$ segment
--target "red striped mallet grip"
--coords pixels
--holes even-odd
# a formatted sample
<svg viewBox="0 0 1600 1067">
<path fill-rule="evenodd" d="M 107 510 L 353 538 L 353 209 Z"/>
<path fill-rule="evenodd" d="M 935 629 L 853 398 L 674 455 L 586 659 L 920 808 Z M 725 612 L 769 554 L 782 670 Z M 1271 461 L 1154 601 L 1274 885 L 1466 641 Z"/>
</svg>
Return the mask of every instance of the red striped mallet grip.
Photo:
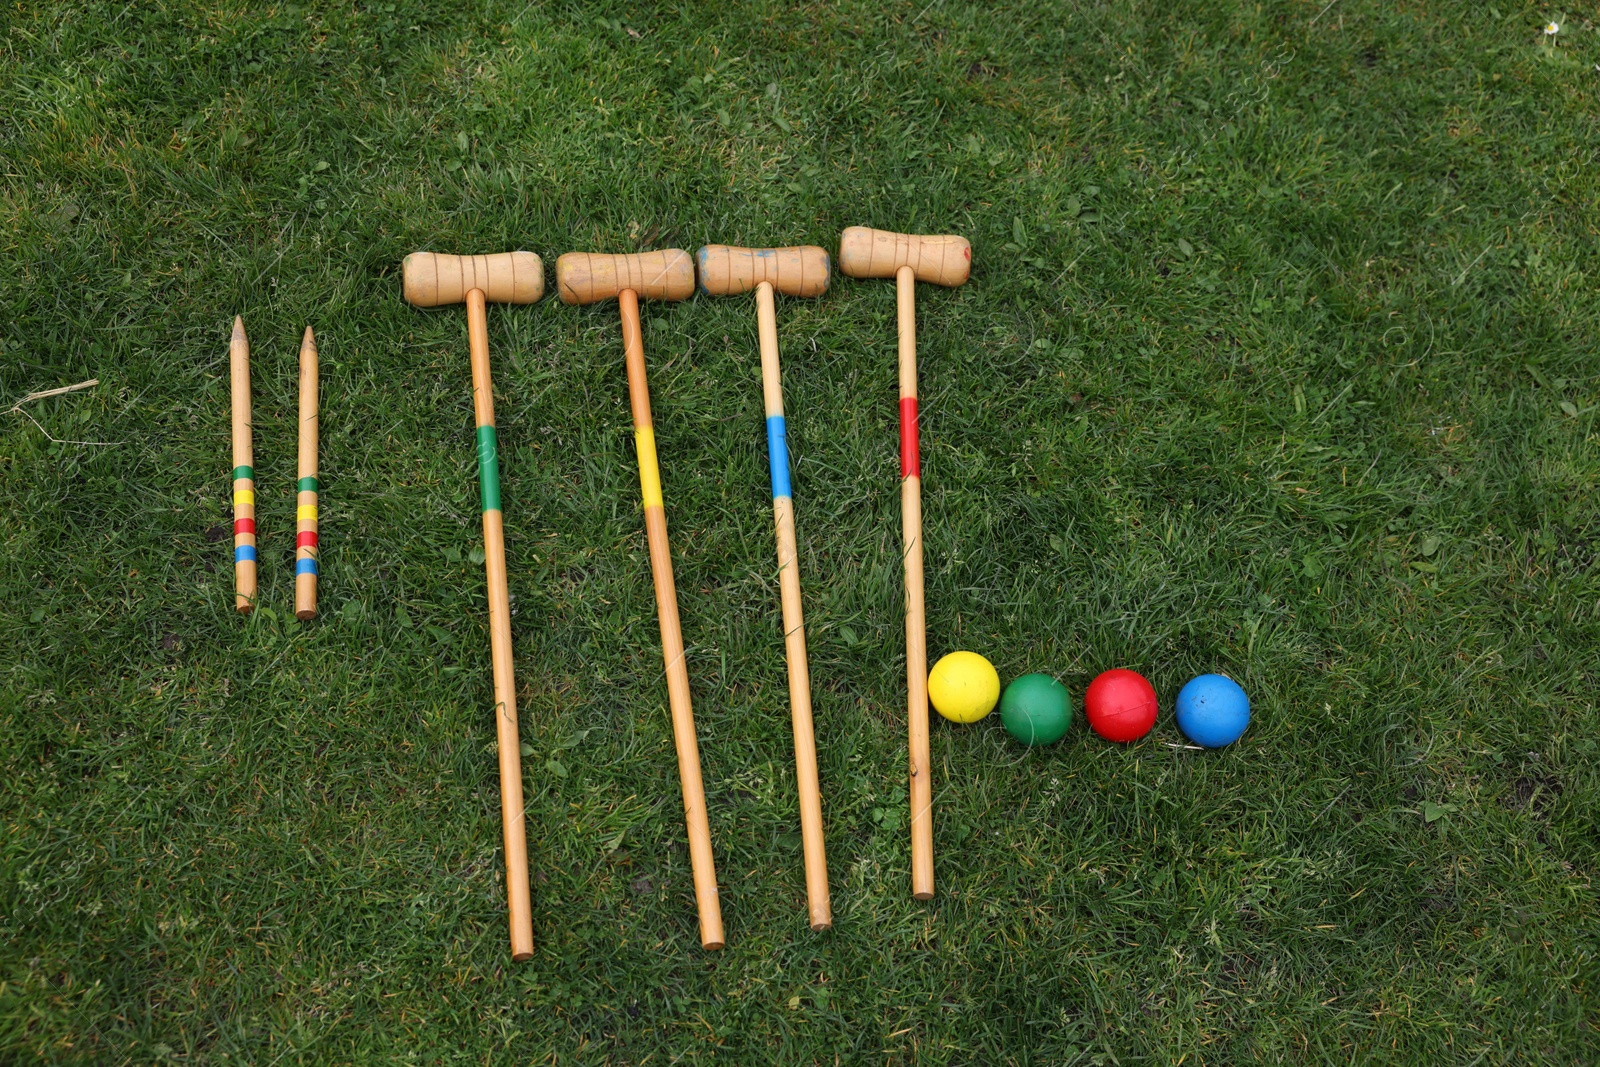
<svg viewBox="0 0 1600 1067">
<path fill-rule="evenodd" d="M 900 398 L 900 450 L 902 465 L 902 478 L 920 477 L 920 460 L 918 410 L 918 399 L 914 396 Z"/>
<path fill-rule="evenodd" d="M 895 278 L 898 326 L 902 521 L 905 604 L 910 812 L 911 816 L 913 897 L 923 901 L 934 896 L 931 801 L 931 766 L 928 737 L 926 623 L 922 537 L 916 355 L 915 282 L 924 281 L 948 287 L 962 285 L 970 275 L 971 250 L 967 239 L 951 235 L 933 236 L 901 234 L 853 226 L 841 234 L 839 265 L 842 272 L 856 278 Z"/>
</svg>

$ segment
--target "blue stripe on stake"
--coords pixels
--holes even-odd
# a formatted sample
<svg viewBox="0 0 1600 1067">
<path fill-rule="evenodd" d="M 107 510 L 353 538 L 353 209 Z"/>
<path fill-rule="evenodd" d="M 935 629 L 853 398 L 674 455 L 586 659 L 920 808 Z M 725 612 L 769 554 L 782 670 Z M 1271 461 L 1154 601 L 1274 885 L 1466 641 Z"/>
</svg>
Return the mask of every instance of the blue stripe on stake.
<svg viewBox="0 0 1600 1067">
<path fill-rule="evenodd" d="M 235 547 L 235 554 L 236 562 L 248 560 L 254 562 L 257 558 L 256 549 L 254 546 L 243 545 Z"/>
<path fill-rule="evenodd" d="M 307 574 L 318 575 L 317 560 L 310 558 L 296 560 L 296 574 Z"/>
<path fill-rule="evenodd" d="M 786 440 L 785 418 L 781 415 L 773 415 L 766 418 L 769 449 L 769 462 L 773 498 L 792 496 L 789 472 L 789 461 Z"/>
</svg>

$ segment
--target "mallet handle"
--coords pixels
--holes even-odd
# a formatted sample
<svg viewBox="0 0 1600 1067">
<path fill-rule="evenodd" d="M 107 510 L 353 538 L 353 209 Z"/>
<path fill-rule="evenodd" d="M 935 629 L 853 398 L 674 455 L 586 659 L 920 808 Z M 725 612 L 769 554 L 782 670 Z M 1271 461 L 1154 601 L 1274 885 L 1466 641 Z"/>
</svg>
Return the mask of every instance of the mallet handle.
<svg viewBox="0 0 1600 1067">
<path fill-rule="evenodd" d="M 319 434 L 318 391 L 318 352 L 312 327 L 307 326 L 300 351 L 296 561 L 295 598 L 296 618 L 307 621 L 315 616 L 318 578 L 318 438 Z"/>
<path fill-rule="evenodd" d="M 637 293 L 625 288 L 619 294 L 626 364 L 648 546 L 655 591 L 672 722 L 679 767 L 692 871 L 703 948 L 720 949 L 725 943 L 683 641 L 677 603 L 650 406 Z"/>
<path fill-rule="evenodd" d="M 252 417 L 249 366 L 249 345 L 241 315 L 235 318 L 230 343 L 230 371 L 233 471 L 233 502 L 236 585 L 236 612 L 249 614 L 255 606 L 257 594 L 257 550 L 253 462 Z"/>
<path fill-rule="evenodd" d="M 910 771 L 909 791 L 912 844 L 912 895 L 921 901 L 934 896 L 931 800 L 931 763 L 929 751 L 926 643 L 917 392 L 915 300 L 916 275 L 912 267 L 904 264 L 896 271 L 899 356 L 900 415 L 906 646 Z"/>
<path fill-rule="evenodd" d="M 472 289 L 480 290 L 488 302 L 530 303 L 542 298 L 545 286 L 542 262 L 538 255 L 524 250 L 506 253 L 464 256 L 422 252 L 408 255 L 403 262 L 403 288 L 406 299 L 413 305 L 427 307 L 461 303 Z"/>
<path fill-rule="evenodd" d="M 810 684 L 785 424 L 773 285 L 764 279 L 756 285 L 758 328 L 779 570 L 782 614 L 785 637 L 807 894 L 811 929 L 821 931 L 832 927 Z"/>
<path fill-rule="evenodd" d="M 618 255 L 572 252 L 561 255 L 556 264 L 557 289 L 562 301 L 570 305 L 591 303 L 621 295 L 624 290 L 631 290 L 638 297 L 656 300 L 682 300 L 693 294 L 695 281 L 694 264 L 688 253 L 680 249 L 666 249 L 646 253 Z"/>
<path fill-rule="evenodd" d="M 512 956 L 515 961 L 530 959 L 533 952 L 530 896 L 509 602 L 497 449 L 486 321 L 486 298 L 483 290 L 471 289 L 466 294 L 482 503 L 485 559 L 489 607 L 506 876 Z"/>
<path fill-rule="evenodd" d="M 830 268 L 828 252 L 817 246 L 758 249 L 721 245 L 710 245 L 701 248 L 697 254 L 698 278 L 701 289 L 709 295 L 729 295 L 747 292 L 764 281 L 786 296 L 816 297 L 828 288 Z"/>
</svg>

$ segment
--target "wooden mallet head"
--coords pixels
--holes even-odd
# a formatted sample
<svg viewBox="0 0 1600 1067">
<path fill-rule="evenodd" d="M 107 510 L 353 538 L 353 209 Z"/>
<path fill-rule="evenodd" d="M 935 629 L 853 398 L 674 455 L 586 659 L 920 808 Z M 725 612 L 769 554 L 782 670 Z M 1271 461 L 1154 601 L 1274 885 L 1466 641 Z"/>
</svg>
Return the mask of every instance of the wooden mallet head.
<svg viewBox="0 0 1600 1067">
<path fill-rule="evenodd" d="M 792 296 L 813 297 L 821 295 L 829 287 L 830 259 L 826 250 L 816 246 L 756 249 L 722 245 L 701 247 L 697 255 L 699 286 L 707 295 L 735 295 L 753 290 L 763 281 L 770 283 L 777 292 Z"/>
<path fill-rule="evenodd" d="M 646 253 L 610 255 L 581 252 L 567 252 L 558 258 L 556 266 L 557 289 L 561 300 L 568 305 L 582 305 L 616 297 L 625 290 L 633 290 L 640 298 L 673 301 L 685 299 L 693 293 L 695 280 L 694 265 L 688 253 L 680 249 L 666 249 Z"/>
<path fill-rule="evenodd" d="M 952 235 L 910 235 L 859 227 L 851 227 L 844 230 L 841 237 L 839 268 L 844 274 L 857 278 L 893 278 L 901 266 L 910 266 L 916 280 L 948 287 L 960 286 L 968 280 L 971 263 L 970 243 L 963 237 Z"/>
<path fill-rule="evenodd" d="M 468 292 L 476 288 L 483 292 L 487 302 L 532 303 L 542 298 L 545 286 L 542 259 L 533 252 L 517 251 L 490 255 L 462 256 L 422 252 L 408 255 L 403 262 L 403 286 L 405 298 L 416 307 L 432 307 L 464 302 Z"/>
</svg>

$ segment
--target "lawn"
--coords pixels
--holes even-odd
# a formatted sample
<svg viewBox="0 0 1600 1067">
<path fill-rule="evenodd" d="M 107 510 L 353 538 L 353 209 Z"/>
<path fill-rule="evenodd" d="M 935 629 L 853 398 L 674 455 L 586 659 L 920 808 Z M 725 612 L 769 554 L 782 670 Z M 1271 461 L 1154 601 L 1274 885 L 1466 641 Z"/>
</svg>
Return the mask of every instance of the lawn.
<svg viewBox="0 0 1600 1067">
<path fill-rule="evenodd" d="M 14 3 L 0 19 L 0 402 L 94 378 L 98 385 L 13 408 L 0 427 L 0 1061 L 17 1064 L 888 1064 L 1593 1063 L 1600 1059 L 1600 719 L 1600 235 L 1600 31 L 1579 12 L 1529 4 L 1360 0 L 780 3 L 118 3 Z M 705 296 L 643 306 L 656 429 L 729 944 L 699 948 L 615 305 L 489 307 L 534 891 L 535 958 L 513 965 L 508 953 L 466 316 L 404 303 L 398 266 L 409 251 L 602 250 L 836 242 L 849 224 L 970 237 L 972 281 L 918 292 L 930 651 L 979 650 L 1008 678 L 1045 670 L 1074 693 L 1111 666 L 1146 673 L 1163 702 L 1152 736 L 1116 747 L 1076 722 L 1059 745 L 1024 751 L 990 719 L 932 727 L 937 898 L 910 898 L 893 283 L 837 278 L 822 299 L 778 301 L 835 929 L 813 934 L 806 919 L 753 301 Z M 262 608 L 233 612 L 227 338 L 236 313 L 252 336 Z M 293 619 L 296 351 L 308 323 L 322 350 L 322 614 Z M 1186 748 L 1170 714 L 1177 688 L 1204 671 L 1229 673 L 1252 694 L 1254 724 L 1231 749 Z"/>
</svg>

